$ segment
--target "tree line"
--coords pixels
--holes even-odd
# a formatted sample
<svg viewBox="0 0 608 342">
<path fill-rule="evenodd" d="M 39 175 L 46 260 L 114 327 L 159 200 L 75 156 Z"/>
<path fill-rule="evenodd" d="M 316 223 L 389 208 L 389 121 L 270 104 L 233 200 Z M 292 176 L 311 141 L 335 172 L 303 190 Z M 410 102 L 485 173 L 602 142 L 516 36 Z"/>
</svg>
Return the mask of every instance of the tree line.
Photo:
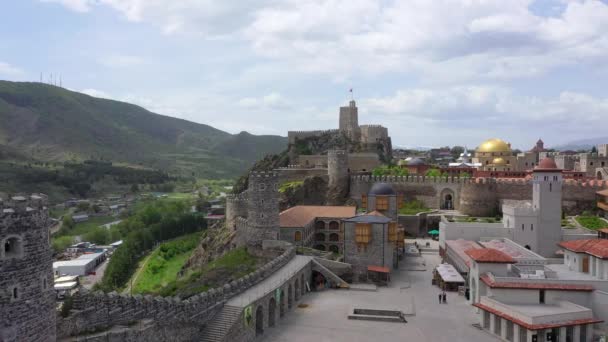
<svg viewBox="0 0 608 342">
<path fill-rule="evenodd" d="M 133 215 L 116 226 L 123 237 L 123 243 L 112 255 L 101 282 L 97 284 L 97 288 L 107 292 L 122 288 L 130 278 L 136 269 L 138 261 L 144 254 L 160 242 L 208 228 L 203 216 L 197 213 L 191 213 L 188 203 L 183 201 L 162 201 L 158 200 L 148 204 Z"/>
</svg>

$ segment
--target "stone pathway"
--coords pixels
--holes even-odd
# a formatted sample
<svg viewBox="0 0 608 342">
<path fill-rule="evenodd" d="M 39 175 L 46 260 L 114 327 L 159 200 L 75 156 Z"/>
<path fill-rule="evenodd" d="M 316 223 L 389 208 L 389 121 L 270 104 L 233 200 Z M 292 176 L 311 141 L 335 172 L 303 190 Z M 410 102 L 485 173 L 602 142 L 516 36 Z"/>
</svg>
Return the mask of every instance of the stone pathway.
<svg viewBox="0 0 608 342">
<path fill-rule="evenodd" d="M 225 305 L 236 307 L 245 307 L 251 303 L 264 296 L 268 293 L 273 291 L 284 283 L 288 279 L 298 272 L 312 261 L 313 257 L 309 256 L 297 255 L 285 265 L 271 275 L 271 276 L 240 294 L 230 299 Z"/>
</svg>

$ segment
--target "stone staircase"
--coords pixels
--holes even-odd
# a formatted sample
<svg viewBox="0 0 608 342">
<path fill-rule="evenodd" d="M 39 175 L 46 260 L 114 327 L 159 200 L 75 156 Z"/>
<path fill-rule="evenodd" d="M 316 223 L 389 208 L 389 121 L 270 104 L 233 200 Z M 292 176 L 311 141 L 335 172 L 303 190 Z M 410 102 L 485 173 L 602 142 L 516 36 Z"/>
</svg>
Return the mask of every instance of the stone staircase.
<svg viewBox="0 0 608 342">
<path fill-rule="evenodd" d="M 201 337 L 202 337 L 201 341 L 206 342 L 221 342 L 225 340 L 226 335 L 242 314 L 243 308 L 232 306 L 224 305 L 222 309 L 215 316 L 205 327 Z"/>
</svg>

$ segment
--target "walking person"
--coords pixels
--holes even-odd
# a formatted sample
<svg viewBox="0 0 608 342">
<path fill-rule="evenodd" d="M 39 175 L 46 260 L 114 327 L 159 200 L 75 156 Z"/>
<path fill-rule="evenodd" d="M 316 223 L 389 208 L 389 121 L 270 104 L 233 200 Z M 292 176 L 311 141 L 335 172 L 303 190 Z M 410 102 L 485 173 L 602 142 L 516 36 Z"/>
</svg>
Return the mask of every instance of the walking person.
<svg viewBox="0 0 608 342">
<path fill-rule="evenodd" d="M 445 292 L 445 290 L 442 295 L 442 299 L 444 304 L 447 304 L 447 296 Z"/>
<path fill-rule="evenodd" d="M 442 302 L 442 295 L 440 292 L 438 296 L 439 302 L 440 305 Z"/>
</svg>

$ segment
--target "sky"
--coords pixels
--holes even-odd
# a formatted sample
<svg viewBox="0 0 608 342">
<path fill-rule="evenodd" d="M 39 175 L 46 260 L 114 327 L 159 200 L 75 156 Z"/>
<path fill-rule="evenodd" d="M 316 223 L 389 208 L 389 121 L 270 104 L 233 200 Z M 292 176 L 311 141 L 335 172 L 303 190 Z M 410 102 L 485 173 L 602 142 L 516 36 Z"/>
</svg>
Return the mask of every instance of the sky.
<svg viewBox="0 0 608 342">
<path fill-rule="evenodd" d="M 16 81 L 37 81 L 61 74 L 62 86 L 94 96 L 136 103 L 154 112 L 202 123 L 233 133 L 275 134 L 285 136 L 288 130 L 332 129 L 338 127 L 338 107 L 347 104 L 352 94 L 359 108 L 359 124 L 380 124 L 387 127 L 396 147 L 462 145 L 473 147 L 488 138 L 499 137 L 519 148 L 529 148 L 541 137 L 548 147 L 576 140 L 608 135 L 608 1 L 590 0 L 274 0 L 21 0 L 3 3 L 0 24 L 0 79 Z"/>
</svg>

